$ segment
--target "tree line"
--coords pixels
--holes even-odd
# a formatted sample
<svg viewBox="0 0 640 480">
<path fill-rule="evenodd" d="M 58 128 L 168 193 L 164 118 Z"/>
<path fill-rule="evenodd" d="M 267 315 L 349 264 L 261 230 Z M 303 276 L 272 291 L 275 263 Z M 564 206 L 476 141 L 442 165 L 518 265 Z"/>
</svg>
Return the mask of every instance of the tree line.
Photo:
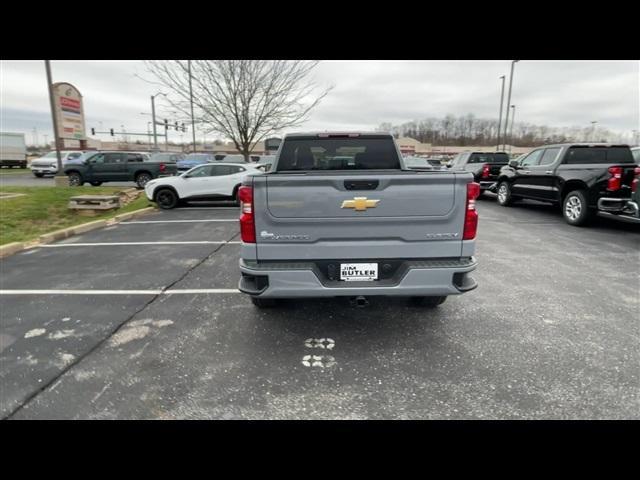
<svg viewBox="0 0 640 480">
<path fill-rule="evenodd" d="M 460 116 L 456 116 L 449 114 L 442 118 L 431 117 L 421 120 L 410 121 L 399 125 L 388 123 L 381 123 L 377 130 L 392 133 L 396 138 L 403 137 L 413 138 L 421 142 L 441 146 L 494 146 L 498 144 L 498 119 L 478 118 L 472 113 Z M 564 127 L 553 127 L 522 122 L 515 122 L 510 136 L 511 120 L 508 131 L 506 143 L 504 139 L 504 118 L 500 130 L 500 144 L 504 143 L 515 146 L 532 147 L 548 144 L 571 142 L 613 142 L 628 143 L 633 141 L 630 134 L 626 135 L 611 131 L 596 125 Z"/>
</svg>

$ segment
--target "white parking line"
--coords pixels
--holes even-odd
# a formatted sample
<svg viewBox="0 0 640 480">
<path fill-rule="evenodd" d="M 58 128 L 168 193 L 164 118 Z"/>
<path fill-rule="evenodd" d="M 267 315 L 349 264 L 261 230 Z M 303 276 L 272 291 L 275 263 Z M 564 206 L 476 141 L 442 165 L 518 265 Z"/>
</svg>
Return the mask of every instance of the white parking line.
<svg viewBox="0 0 640 480">
<path fill-rule="evenodd" d="M 240 244 L 240 241 L 160 241 L 156 242 L 116 242 L 80 243 L 52 244 L 37 245 L 30 248 L 52 248 L 75 247 L 85 247 L 89 246 L 93 247 L 104 246 L 131 246 L 154 245 L 192 245 L 225 244 Z"/>
<path fill-rule="evenodd" d="M 240 221 L 236 218 L 232 219 L 214 219 L 192 220 L 168 220 L 146 221 L 137 221 L 123 222 L 119 224 L 121 225 L 144 224 L 150 224 L 173 223 L 189 223 L 212 222 L 238 222 Z"/>
<path fill-rule="evenodd" d="M 26 290 L 14 289 L 12 290 L 0 290 L 0 295 L 162 295 L 185 294 L 211 294 L 241 293 L 238 289 L 179 289 L 165 290 L 159 289 L 137 290 Z"/>
</svg>

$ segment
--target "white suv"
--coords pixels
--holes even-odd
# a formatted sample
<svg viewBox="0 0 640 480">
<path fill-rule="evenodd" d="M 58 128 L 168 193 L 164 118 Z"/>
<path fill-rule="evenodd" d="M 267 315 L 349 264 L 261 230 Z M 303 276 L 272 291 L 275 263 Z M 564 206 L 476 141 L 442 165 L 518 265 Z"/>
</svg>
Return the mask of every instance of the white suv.
<svg viewBox="0 0 640 480">
<path fill-rule="evenodd" d="M 30 168 L 33 174 L 37 177 L 42 177 L 46 174 L 57 174 L 57 156 L 56 151 L 52 151 L 44 156 L 31 161 Z M 60 151 L 62 164 L 64 166 L 68 161 L 80 158 L 85 153 L 82 151 Z"/>
<path fill-rule="evenodd" d="M 182 201 L 213 200 L 232 200 L 237 203 L 237 191 L 246 176 L 253 173 L 262 173 L 252 164 L 210 163 L 197 166 L 178 176 L 157 178 L 146 183 L 145 188 L 145 193 L 148 199 L 155 202 L 161 209 L 170 209 L 179 205 Z"/>
</svg>

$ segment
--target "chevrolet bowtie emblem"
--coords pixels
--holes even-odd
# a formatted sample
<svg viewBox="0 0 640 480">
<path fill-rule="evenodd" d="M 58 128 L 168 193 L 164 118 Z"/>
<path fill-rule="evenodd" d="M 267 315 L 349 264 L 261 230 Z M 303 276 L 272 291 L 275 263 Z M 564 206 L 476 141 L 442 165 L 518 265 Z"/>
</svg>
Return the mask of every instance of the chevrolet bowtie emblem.
<svg viewBox="0 0 640 480">
<path fill-rule="evenodd" d="M 354 197 L 354 200 L 346 200 L 342 202 L 341 208 L 353 208 L 357 211 L 364 211 L 370 208 L 375 208 L 380 200 L 368 200 L 367 197 Z"/>
</svg>

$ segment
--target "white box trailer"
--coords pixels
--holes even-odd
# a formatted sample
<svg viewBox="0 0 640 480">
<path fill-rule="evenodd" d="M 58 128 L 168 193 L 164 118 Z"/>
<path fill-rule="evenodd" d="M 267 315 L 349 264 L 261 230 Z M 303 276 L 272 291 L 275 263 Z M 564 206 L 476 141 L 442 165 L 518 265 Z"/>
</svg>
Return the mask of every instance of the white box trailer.
<svg viewBox="0 0 640 480">
<path fill-rule="evenodd" d="M 17 166 L 21 168 L 27 168 L 27 154 L 25 136 L 23 133 L 16 133 L 0 132 L 0 167 L 12 167 Z"/>
</svg>

